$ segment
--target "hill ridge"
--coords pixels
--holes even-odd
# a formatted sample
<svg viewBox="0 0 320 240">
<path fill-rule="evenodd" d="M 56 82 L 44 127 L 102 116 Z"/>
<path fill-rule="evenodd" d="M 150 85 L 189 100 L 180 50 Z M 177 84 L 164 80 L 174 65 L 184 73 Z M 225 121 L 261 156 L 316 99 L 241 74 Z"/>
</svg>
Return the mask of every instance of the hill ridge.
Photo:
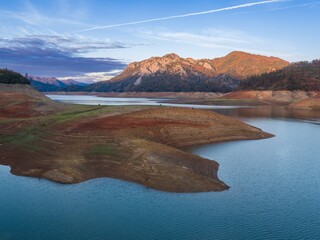
<svg viewBox="0 0 320 240">
<path fill-rule="evenodd" d="M 150 91 L 156 92 L 160 91 L 179 92 L 185 91 L 189 92 L 194 91 L 202 91 L 206 92 L 215 91 L 226 92 L 235 90 L 241 80 L 246 79 L 247 77 L 277 70 L 289 65 L 289 62 L 275 57 L 270 57 L 238 51 L 234 51 L 223 57 L 211 59 L 203 59 L 183 58 L 174 53 L 167 54 L 161 57 L 157 56 L 138 62 L 131 63 L 121 73 L 110 80 L 93 84 L 85 88 L 88 91 L 104 91 L 109 92 L 113 91 L 118 92 L 129 91 Z"/>
</svg>

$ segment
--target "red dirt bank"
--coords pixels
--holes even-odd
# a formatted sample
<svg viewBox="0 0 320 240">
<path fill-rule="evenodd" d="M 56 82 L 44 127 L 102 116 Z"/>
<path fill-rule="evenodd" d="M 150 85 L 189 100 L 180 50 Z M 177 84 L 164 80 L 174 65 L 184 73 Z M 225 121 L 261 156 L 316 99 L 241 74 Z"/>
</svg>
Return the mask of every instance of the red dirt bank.
<svg viewBox="0 0 320 240">
<path fill-rule="evenodd" d="M 11 172 L 17 175 L 39 177 L 62 183 L 76 183 L 99 177 L 108 177 L 121 179 L 134 182 L 163 191 L 178 192 L 188 192 L 221 191 L 229 187 L 219 179 L 217 173 L 219 166 L 217 162 L 196 156 L 184 151 L 187 147 L 201 144 L 244 139 L 259 139 L 273 136 L 256 128 L 230 118 L 208 111 L 180 108 L 117 107 L 66 105 L 59 104 L 40 98 L 34 98 L 32 90 L 17 92 L 10 96 L 10 100 L 2 97 L 13 91 L 3 86 L 0 95 L 0 113 L 27 101 L 32 102 L 31 108 L 27 112 L 33 114 L 22 116 L 5 115 L 5 119 L 0 120 L 0 148 L 1 152 L 0 163 L 11 167 Z M 22 103 L 20 93 L 24 96 Z"/>
</svg>

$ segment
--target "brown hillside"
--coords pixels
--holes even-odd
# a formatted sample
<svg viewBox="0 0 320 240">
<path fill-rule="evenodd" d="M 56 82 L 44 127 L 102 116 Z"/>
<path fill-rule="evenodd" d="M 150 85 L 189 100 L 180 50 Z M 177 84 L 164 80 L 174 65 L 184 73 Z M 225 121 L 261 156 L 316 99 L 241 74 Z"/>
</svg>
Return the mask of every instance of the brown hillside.
<svg viewBox="0 0 320 240">
<path fill-rule="evenodd" d="M 234 77 L 241 79 L 254 75 L 258 75 L 264 73 L 271 72 L 280 69 L 289 65 L 289 62 L 276 57 L 269 57 L 247 53 L 245 52 L 235 51 L 222 58 L 213 59 L 212 61 L 217 73 L 222 74 L 227 74 Z"/>
<path fill-rule="evenodd" d="M 269 57 L 247 53 L 238 51 L 234 51 L 224 57 L 213 59 L 203 59 L 197 60 L 190 58 L 182 58 L 175 54 L 174 53 L 165 55 L 162 57 L 153 57 L 140 62 L 136 62 L 129 64 L 127 68 L 119 75 L 115 77 L 112 81 L 119 81 L 134 76 L 141 76 L 150 75 L 158 73 L 167 73 L 185 76 L 192 73 L 197 74 L 202 74 L 209 78 L 221 74 L 226 74 L 236 78 L 243 79 L 250 76 L 273 71 L 277 70 L 289 65 L 289 62 L 275 57 Z"/>
</svg>

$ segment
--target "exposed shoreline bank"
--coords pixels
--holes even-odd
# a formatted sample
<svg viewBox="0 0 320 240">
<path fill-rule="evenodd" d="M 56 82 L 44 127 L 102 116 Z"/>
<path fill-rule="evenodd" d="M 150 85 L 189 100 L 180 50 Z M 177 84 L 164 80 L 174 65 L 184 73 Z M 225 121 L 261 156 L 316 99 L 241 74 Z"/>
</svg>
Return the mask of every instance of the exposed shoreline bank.
<svg viewBox="0 0 320 240">
<path fill-rule="evenodd" d="M 17 104 L 21 105 L 21 101 L 15 102 L 12 95 L 11 102 L 2 102 L 0 110 L 4 113 L 10 113 L 7 118 L 1 120 L 1 151 L 0 164 L 11 166 L 11 173 L 18 175 L 43 178 L 62 183 L 76 183 L 95 178 L 110 177 L 138 183 L 158 190 L 170 192 L 191 192 L 222 191 L 228 189 L 227 185 L 218 178 L 219 163 L 199 157 L 185 151 L 187 148 L 204 144 L 238 140 L 261 139 L 274 136 L 261 130 L 231 118 L 210 111 L 191 109 L 162 107 L 158 108 L 111 106 L 87 106 L 64 104 L 59 104 L 55 112 L 42 111 L 53 104 L 56 108 L 57 103 L 49 101 L 44 106 L 41 99 L 33 99 L 31 90 L 30 96 L 25 96 L 23 102 L 27 110 L 33 113 L 29 116 L 12 116 L 9 110 Z"/>
<path fill-rule="evenodd" d="M 320 92 L 314 91 L 238 91 L 228 93 L 198 92 L 48 92 L 45 94 L 68 95 L 88 95 L 101 97 L 130 98 L 168 98 L 165 102 L 169 103 L 190 104 L 210 105 L 241 106 L 260 106 L 264 105 L 279 106 L 287 106 L 291 109 L 312 110 L 318 110 L 320 107 Z"/>
</svg>

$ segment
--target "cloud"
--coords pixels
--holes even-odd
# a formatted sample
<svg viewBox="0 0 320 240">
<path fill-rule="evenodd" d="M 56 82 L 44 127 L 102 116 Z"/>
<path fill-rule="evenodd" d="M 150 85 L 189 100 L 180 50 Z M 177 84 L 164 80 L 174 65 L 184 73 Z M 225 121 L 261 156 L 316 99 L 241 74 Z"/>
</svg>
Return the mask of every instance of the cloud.
<svg viewBox="0 0 320 240">
<path fill-rule="evenodd" d="M 314 2 L 299 4 L 288 6 L 272 8 L 263 10 L 260 12 L 269 12 L 280 11 L 289 9 L 300 8 L 311 8 L 315 7 L 320 4 L 320 1 L 316 1 L 318 2 Z M 245 14 L 252 13 L 252 11 L 244 11 L 246 12 L 241 12 L 235 13 L 232 15 L 240 15 Z M 286 0 L 288 1 L 290 0 Z"/>
<path fill-rule="evenodd" d="M 269 0 L 267 1 L 263 1 L 251 3 L 248 3 L 234 6 L 216 9 L 198 12 L 189 13 L 185 14 L 170 16 L 166 17 L 156 18 L 138 21 L 136 21 L 124 23 L 109 25 L 93 27 L 82 30 L 78 32 L 93 31 L 91 30 L 105 29 L 117 27 L 133 25 L 152 22 L 167 20 L 179 18 L 183 18 L 188 17 L 200 15 L 210 14 L 224 11 L 228 11 L 236 9 L 252 7 L 253 6 L 278 2 L 284 1 L 282 0 Z"/>
<path fill-rule="evenodd" d="M 42 15 L 40 13 L 36 12 L 31 12 L 33 13 L 27 12 L 17 12 L 0 10 L 0 16 L 4 18 L 11 18 L 16 19 L 30 25 L 40 25 L 59 24 L 78 25 L 84 27 L 92 26 L 91 25 L 79 22 L 79 21 L 71 19 L 63 18 L 53 18 Z"/>
<path fill-rule="evenodd" d="M 72 9 L 66 1 L 59 1 L 60 5 L 60 8 L 55 8 L 55 4 L 58 1 L 53 1 L 48 4 L 52 4 L 48 8 L 54 9 L 55 13 L 54 16 L 44 15 L 42 10 L 38 10 L 30 1 L 26 0 L 22 3 L 24 11 L 18 12 L 20 11 L 0 10 L 0 15 L 4 20 L 9 18 L 18 20 L 26 24 L 30 25 L 34 25 L 38 27 L 40 26 L 56 24 L 71 25 L 77 25 L 81 27 L 89 27 L 93 25 L 80 22 L 78 16 L 85 15 L 83 14 L 84 8 L 82 7 L 78 7 L 82 5 L 80 1 L 77 1 L 76 4 L 72 4 Z"/>
<path fill-rule="evenodd" d="M 212 48 L 233 49 L 240 46 L 257 43 L 264 40 L 252 36 L 242 31 L 235 30 L 217 29 L 208 29 L 210 30 L 203 31 L 199 33 L 180 32 L 162 31 L 143 31 L 139 33 L 150 38 L 167 41 L 185 43 L 195 45 L 202 47 Z"/>
<path fill-rule="evenodd" d="M 84 37 L 80 35 L 73 36 L 67 35 L 34 35 L 30 36 L 20 37 L 10 38 L 12 39 L 4 38 L 0 38 L 0 47 L 6 47 L 11 49 L 20 48 L 36 47 L 41 48 L 51 48 L 58 49 L 62 51 L 73 53 L 81 53 L 88 52 L 94 50 L 117 49 L 130 47 L 130 45 L 120 42 L 114 42 L 107 39 L 103 40 L 98 40 Z"/>
<path fill-rule="evenodd" d="M 171 31 L 164 29 L 158 29 L 151 31 L 140 30 L 138 34 L 142 36 L 157 40 L 180 43 L 191 45 L 203 48 L 215 49 L 225 51 L 227 53 L 231 51 L 238 50 L 259 54 L 278 56 L 285 58 L 292 58 L 293 48 L 290 44 L 281 42 L 271 39 L 261 38 L 250 34 L 244 31 L 229 29 L 217 29 L 209 29 L 197 32 L 181 32 Z"/>
<path fill-rule="evenodd" d="M 53 36 L 41 35 L 43 36 L 35 36 L 14 38 L 8 39 L 4 38 L 0 38 L 0 67 L 14 70 L 23 73 L 27 72 L 33 75 L 48 76 L 60 76 L 79 75 L 90 72 L 106 72 L 118 69 L 123 69 L 127 64 L 117 59 L 109 58 L 102 58 L 84 57 L 83 54 L 94 50 L 115 49 L 130 47 L 128 45 L 118 42 L 96 40 L 82 37 L 76 38 L 68 36 L 57 35 Z"/>
<path fill-rule="evenodd" d="M 76 76 L 74 76 L 60 77 L 59 80 L 67 80 L 72 79 L 76 81 L 88 83 L 92 83 L 97 82 L 110 80 L 112 78 L 122 72 L 122 69 L 117 69 L 106 72 L 96 72 L 86 73 L 82 75 Z"/>
</svg>

